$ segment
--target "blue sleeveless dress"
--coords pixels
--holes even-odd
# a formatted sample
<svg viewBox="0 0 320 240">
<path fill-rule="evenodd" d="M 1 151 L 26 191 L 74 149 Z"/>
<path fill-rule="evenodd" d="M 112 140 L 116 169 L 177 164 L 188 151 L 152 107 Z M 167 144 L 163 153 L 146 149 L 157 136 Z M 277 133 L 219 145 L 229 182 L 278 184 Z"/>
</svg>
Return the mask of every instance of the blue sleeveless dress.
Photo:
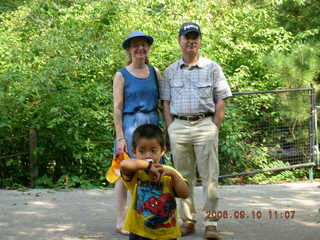
<svg viewBox="0 0 320 240">
<path fill-rule="evenodd" d="M 159 93 L 156 75 L 154 68 L 152 66 L 148 66 L 149 72 L 149 76 L 146 78 L 140 78 L 136 77 L 129 72 L 125 67 L 119 70 L 123 76 L 124 80 L 123 105 L 123 116 L 122 114 L 123 128 L 124 136 L 127 144 L 129 156 L 134 158 L 136 156 L 132 151 L 132 136 L 135 129 L 141 125 L 148 123 L 151 124 L 159 125 L 160 123 L 159 117 L 157 111 L 157 106 L 159 97 Z"/>
</svg>

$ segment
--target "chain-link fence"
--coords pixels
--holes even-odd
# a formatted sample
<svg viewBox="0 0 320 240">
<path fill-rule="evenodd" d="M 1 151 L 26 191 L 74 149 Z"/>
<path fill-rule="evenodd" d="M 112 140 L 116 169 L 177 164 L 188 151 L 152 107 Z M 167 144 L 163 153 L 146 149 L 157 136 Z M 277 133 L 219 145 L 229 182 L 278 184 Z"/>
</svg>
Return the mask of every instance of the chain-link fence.
<svg viewBox="0 0 320 240">
<path fill-rule="evenodd" d="M 24 175 L 23 171 L 28 167 L 29 163 L 29 152 L 28 144 L 29 140 L 27 137 L 23 137 L 19 134 L 18 136 L 12 135 L 2 138 L 0 138 L 0 187 L 3 186 L 10 185 L 15 182 L 19 182 L 21 180 L 20 177 Z M 14 180 L 13 177 L 7 176 L 14 176 Z"/>
<path fill-rule="evenodd" d="M 229 99 L 226 108 L 226 115 L 220 136 L 220 156 L 221 167 L 220 178 L 235 177 L 245 175 L 251 175 L 262 172 L 271 171 L 285 170 L 293 168 L 319 166 L 319 154 L 317 134 L 317 108 L 315 98 L 315 92 L 313 88 L 306 88 L 302 89 L 295 89 L 249 92 L 234 92 L 233 97 Z M 17 169 L 17 166 L 11 166 L 10 162 L 21 165 L 21 169 L 29 168 L 30 172 L 31 180 L 37 178 L 37 159 L 31 153 L 36 147 L 36 132 L 31 129 L 29 135 L 25 137 L 8 136 L 8 137 L 0 140 L 0 146 L 7 146 L 5 149 L 0 147 L 0 177 L 8 175 L 8 171 Z M 6 166 L 3 165 L 6 158 Z"/>
<path fill-rule="evenodd" d="M 220 178 L 233 177 L 258 173 L 268 171 L 284 170 L 301 167 L 310 167 L 316 165 L 318 153 L 316 116 L 315 93 L 313 88 L 304 88 L 302 89 L 295 89 L 249 92 L 237 92 L 233 93 L 233 97 L 228 101 L 226 118 L 223 126 L 234 126 L 232 131 L 228 132 L 225 141 L 221 144 L 228 144 L 228 139 L 236 139 L 241 143 L 233 147 L 232 151 L 246 155 L 241 157 L 237 157 L 243 160 L 244 169 L 228 167 L 228 164 L 223 164 Z M 233 159 L 232 155 L 223 153 L 220 156 L 220 162 L 233 162 L 235 166 L 237 159 Z M 259 169 L 254 169 L 254 161 L 259 162 L 261 166 L 266 166 Z M 220 150 L 225 147 L 220 144 Z M 230 121 L 238 123 L 232 125 Z"/>
</svg>

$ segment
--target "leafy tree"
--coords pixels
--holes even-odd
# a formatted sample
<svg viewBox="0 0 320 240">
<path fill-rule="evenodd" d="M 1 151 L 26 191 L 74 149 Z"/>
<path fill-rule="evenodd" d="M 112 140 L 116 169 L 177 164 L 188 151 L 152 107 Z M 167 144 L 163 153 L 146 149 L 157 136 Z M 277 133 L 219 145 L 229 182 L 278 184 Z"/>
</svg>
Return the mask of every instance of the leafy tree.
<svg viewBox="0 0 320 240">
<path fill-rule="evenodd" d="M 254 1 L 156 0 L 152 1 L 106 0 L 89 1 L 85 0 L 34 0 L 32 1 L 1 1 L 0 9 L 0 157 L 28 151 L 28 134 L 31 128 L 38 131 L 38 146 L 34 154 L 38 157 L 40 173 L 38 184 L 45 186 L 53 185 L 78 187 L 99 186 L 108 184 L 104 178 L 104 172 L 109 165 L 112 157 L 114 132 L 113 127 L 112 81 L 115 72 L 125 64 L 126 54 L 121 48 L 121 42 L 131 31 L 140 30 L 154 36 L 155 40 L 151 54 L 151 63 L 162 70 L 181 56 L 177 40 L 178 30 L 182 22 L 193 20 L 201 25 L 203 33 L 202 55 L 219 62 L 223 68 L 230 83 L 233 91 L 247 91 L 283 88 L 283 82 L 265 61 L 265 57 L 275 52 L 288 56 L 294 56 L 300 48 L 313 52 L 310 48 L 311 40 L 317 41 L 317 16 L 302 9 L 317 9 L 313 1 L 295 1 L 297 5 L 289 6 L 289 1 L 264 1 Z M 221 154 L 227 161 L 222 163 L 223 171 L 241 170 L 259 165 L 267 159 L 263 149 L 253 142 L 247 142 L 249 129 L 267 114 L 272 114 L 272 106 L 275 101 L 272 97 L 254 96 L 249 101 L 239 98 L 230 104 L 222 131 L 220 144 Z M 0 187 L 17 184 L 28 185 L 30 179 L 28 154 L 0 159 Z M 299 28 L 294 31 L 290 17 L 296 13 L 294 6 L 302 6 L 298 14 L 306 19 L 315 18 L 311 25 L 306 21 L 297 22 Z M 255 155 L 260 157 L 247 157 Z"/>
</svg>

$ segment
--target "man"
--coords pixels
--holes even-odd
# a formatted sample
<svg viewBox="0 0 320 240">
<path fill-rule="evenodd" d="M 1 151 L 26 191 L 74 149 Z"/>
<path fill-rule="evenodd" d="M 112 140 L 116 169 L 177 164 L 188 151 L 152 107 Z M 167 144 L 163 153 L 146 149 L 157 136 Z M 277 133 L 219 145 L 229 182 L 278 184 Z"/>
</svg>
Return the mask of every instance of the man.
<svg viewBox="0 0 320 240">
<path fill-rule="evenodd" d="M 200 56 L 199 51 L 201 44 L 201 29 L 196 23 L 188 22 L 182 25 L 179 32 L 179 43 L 182 53 L 182 58 L 169 66 L 165 71 L 163 81 L 161 81 L 161 98 L 164 103 L 164 116 L 170 139 L 174 163 L 176 168 L 191 185 L 190 188 L 191 193 L 189 197 L 180 201 L 179 206 L 182 223 L 181 228 L 182 236 L 195 232 L 196 214 L 193 197 L 193 185 L 196 175 L 195 170 L 197 166 L 200 175 L 202 179 L 204 199 L 203 211 L 208 215 L 204 219 L 205 230 L 204 237 L 207 239 L 218 239 L 219 237 L 217 230 L 217 219 L 213 218 L 213 211 L 217 208 L 218 200 L 217 191 L 219 171 L 218 152 L 218 132 L 224 117 L 224 108 L 225 104 L 224 100 L 232 95 L 231 91 L 220 66 L 215 62 Z"/>
</svg>

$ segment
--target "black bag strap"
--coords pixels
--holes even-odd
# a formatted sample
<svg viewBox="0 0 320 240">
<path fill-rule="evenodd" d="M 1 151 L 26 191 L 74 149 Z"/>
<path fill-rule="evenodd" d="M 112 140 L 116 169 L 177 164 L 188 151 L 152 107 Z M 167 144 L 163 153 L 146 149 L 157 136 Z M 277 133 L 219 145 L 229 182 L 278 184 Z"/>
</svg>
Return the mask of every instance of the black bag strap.
<svg viewBox="0 0 320 240">
<path fill-rule="evenodd" d="M 160 100 L 160 93 L 159 86 L 158 77 L 155 69 L 152 65 L 152 68 L 154 73 L 157 89 L 158 93 L 158 97 Z"/>
</svg>

